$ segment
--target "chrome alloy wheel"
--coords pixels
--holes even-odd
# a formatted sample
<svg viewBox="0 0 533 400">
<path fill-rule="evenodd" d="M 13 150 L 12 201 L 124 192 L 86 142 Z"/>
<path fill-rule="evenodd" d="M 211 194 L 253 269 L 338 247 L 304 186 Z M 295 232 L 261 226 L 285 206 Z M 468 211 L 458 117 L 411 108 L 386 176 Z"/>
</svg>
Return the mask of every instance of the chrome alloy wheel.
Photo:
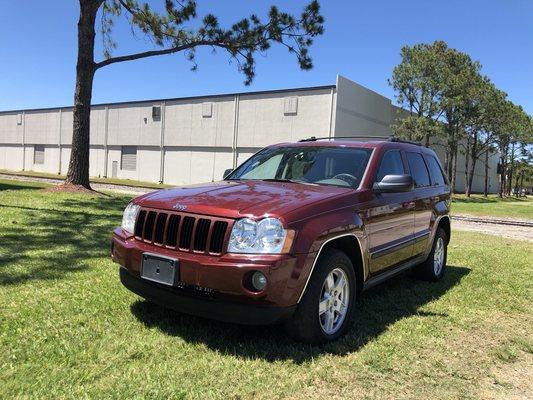
<svg viewBox="0 0 533 400">
<path fill-rule="evenodd" d="M 434 259 L 434 272 L 436 276 L 439 276 L 444 266 L 444 262 L 445 250 L 444 241 L 442 237 L 438 237 L 435 247 L 433 261 Z"/>
<path fill-rule="evenodd" d="M 323 284 L 320 296 L 319 309 L 318 311 L 320 324 L 322 329 L 326 334 L 331 335 L 338 331 L 342 325 L 347 313 L 349 304 L 349 285 L 346 273 L 341 268 L 334 268 L 327 276 Z"/>
</svg>

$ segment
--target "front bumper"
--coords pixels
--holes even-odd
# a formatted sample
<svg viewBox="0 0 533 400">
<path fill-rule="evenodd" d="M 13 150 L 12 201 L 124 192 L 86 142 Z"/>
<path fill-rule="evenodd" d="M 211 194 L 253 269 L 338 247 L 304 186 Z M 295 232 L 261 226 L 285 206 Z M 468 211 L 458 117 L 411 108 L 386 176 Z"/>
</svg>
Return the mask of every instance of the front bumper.
<svg viewBox="0 0 533 400">
<path fill-rule="evenodd" d="M 208 298 L 202 298 L 201 295 L 196 295 L 189 293 L 182 289 L 178 289 L 150 282 L 135 276 L 124 268 L 120 267 L 120 280 L 124 286 L 141 297 L 177 311 L 206 318 L 235 323 L 251 325 L 266 325 L 278 323 L 290 317 L 297 306 L 286 307 L 258 306 L 247 304 L 234 303 Z"/>
<path fill-rule="evenodd" d="M 183 312 L 221 320 L 253 324 L 267 324 L 276 322 L 290 315 L 295 308 L 305 281 L 301 268 L 308 262 L 306 255 L 264 255 L 234 254 L 212 255 L 177 251 L 137 240 L 119 228 L 113 233 L 111 256 L 114 261 L 121 265 L 121 280 L 126 287 L 141 296 Z M 179 288 L 156 284 L 140 279 L 142 256 L 146 252 L 179 259 L 179 282 L 185 285 L 200 290 L 192 290 L 197 293 L 209 293 L 210 298 L 195 295 L 190 296 L 189 290 L 184 291 Z M 244 283 L 253 271 L 260 271 L 268 278 L 266 289 L 259 293 L 248 290 Z"/>
</svg>

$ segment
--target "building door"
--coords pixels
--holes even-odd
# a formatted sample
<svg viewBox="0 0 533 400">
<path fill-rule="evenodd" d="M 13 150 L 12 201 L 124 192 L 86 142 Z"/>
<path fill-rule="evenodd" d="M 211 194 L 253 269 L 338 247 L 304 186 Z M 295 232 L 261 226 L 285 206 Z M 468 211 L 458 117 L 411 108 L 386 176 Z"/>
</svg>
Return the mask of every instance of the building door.
<svg viewBox="0 0 533 400">
<path fill-rule="evenodd" d="M 112 164 L 112 178 L 117 178 L 118 172 L 118 161 L 113 161 Z"/>
</svg>

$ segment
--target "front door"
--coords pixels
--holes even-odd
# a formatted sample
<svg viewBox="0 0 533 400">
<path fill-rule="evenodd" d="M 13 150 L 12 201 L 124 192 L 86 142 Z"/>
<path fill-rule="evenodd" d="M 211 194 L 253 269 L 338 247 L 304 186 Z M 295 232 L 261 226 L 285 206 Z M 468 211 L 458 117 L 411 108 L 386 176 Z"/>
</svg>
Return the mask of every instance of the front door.
<svg viewBox="0 0 533 400">
<path fill-rule="evenodd" d="M 370 273 L 374 274 L 404 261 L 413 256 L 414 208 L 415 204 L 412 200 L 412 191 L 403 193 L 388 193 L 374 194 L 372 207 L 368 210 L 367 223 L 369 234 L 369 261 Z M 386 175 L 400 175 L 406 173 L 400 150 L 388 150 L 383 156 L 374 182 L 380 181 Z"/>
</svg>

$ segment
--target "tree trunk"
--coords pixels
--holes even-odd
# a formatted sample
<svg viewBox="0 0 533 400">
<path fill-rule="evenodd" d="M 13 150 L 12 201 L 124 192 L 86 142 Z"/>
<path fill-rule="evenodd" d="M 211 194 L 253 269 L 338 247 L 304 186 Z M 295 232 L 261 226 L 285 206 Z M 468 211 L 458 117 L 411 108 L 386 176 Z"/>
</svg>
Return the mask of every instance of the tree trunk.
<svg viewBox="0 0 533 400">
<path fill-rule="evenodd" d="M 514 142 L 511 144 L 510 165 L 508 168 L 509 173 L 508 176 L 508 181 L 506 185 L 507 195 L 509 196 L 511 195 L 512 187 L 512 181 L 514 169 L 515 148 L 515 144 Z"/>
<path fill-rule="evenodd" d="M 525 172 L 523 171 L 522 170 L 521 174 L 519 190 L 520 195 L 522 198 L 523 183 Z"/>
<path fill-rule="evenodd" d="M 469 198 L 470 194 L 468 190 L 469 175 L 470 169 L 469 171 L 470 150 L 470 137 L 468 134 L 467 138 L 465 154 L 465 161 L 464 182 L 464 192 Z"/>
<path fill-rule="evenodd" d="M 466 189 L 467 193 L 467 197 L 470 197 L 472 190 L 473 179 L 475 172 L 475 168 L 478 156 L 478 135 L 476 132 L 473 136 L 472 141 L 470 145 L 470 152 L 471 162 L 470 171 L 468 175 L 468 180 Z"/>
<path fill-rule="evenodd" d="M 502 198 L 504 197 L 505 193 L 506 170 L 505 159 L 506 159 L 505 152 L 506 151 L 501 151 L 500 162 L 500 184 L 499 197 Z"/>
<path fill-rule="evenodd" d="M 472 159 L 472 160 L 470 168 L 469 179 L 467 185 L 467 196 L 470 197 L 472 190 L 473 179 L 475 171 L 476 159 Z"/>
<path fill-rule="evenodd" d="M 80 15 L 78 23 L 78 55 L 76 69 L 76 82 L 74 99 L 73 122 L 73 132 L 71 154 L 66 180 L 67 184 L 79 185 L 90 189 L 89 176 L 90 125 L 90 119 L 93 79 L 95 71 L 94 54 L 95 24 L 96 14 L 101 2 L 95 1 L 80 0 Z"/>
<path fill-rule="evenodd" d="M 456 192 L 456 186 L 457 166 L 457 161 L 458 149 L 459 148 L 455 147 L 453 157 L 452 175 L 451 178 L 451 192 L 452 194 Z"/>
<path fill-rule="evenodd" d="M 489 169 L 488 165 L 489 155 L 489 150 L 487 149 L 485 153 L 484 170 L 485 175 L 484 178 L 484 197 L 487 197 L 488 195 L 488 175 Z"/>
</svg>

